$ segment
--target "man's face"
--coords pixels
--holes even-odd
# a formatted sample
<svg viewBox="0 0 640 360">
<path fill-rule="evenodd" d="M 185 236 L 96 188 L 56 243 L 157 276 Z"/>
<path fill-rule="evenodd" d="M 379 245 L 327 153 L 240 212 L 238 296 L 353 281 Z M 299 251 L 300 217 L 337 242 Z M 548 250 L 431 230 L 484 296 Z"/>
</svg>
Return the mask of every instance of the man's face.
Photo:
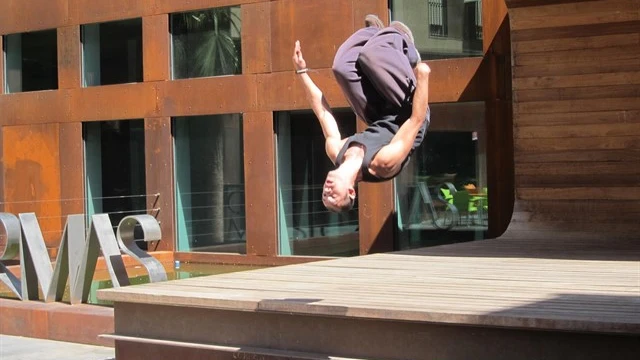
<svg viewBox="0 0 640 360">
<path fill-rule="evenodd" d="M 323 203 L 327 209 L 338 212 L 342 211 L 346 207 L 347 207 L 356 196 L 355 190 L 353 186 L 348 180 L 343 178 L 336 170 L 329 172 L 323 186 L 322 199 Z"/>
</svg>

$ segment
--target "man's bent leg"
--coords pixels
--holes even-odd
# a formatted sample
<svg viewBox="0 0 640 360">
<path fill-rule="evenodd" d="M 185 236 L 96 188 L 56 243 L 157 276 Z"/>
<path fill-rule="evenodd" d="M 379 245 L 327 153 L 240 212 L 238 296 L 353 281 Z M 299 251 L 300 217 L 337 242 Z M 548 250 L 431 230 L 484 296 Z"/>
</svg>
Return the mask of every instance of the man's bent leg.
<svg viewBox="0 0 640 360">
<path fill-rule="evenodd" d="M 380 29 L 376 27 L 367 27 L 357 31 L 344 42 L 337 51 L 332 68 L 337 81 L 347 99 L 357 116 L 363 119 L 367 119 L 366 115 L 367 95 L 362 85 L 362 79 L 361 72 L 356 64 L 361 51 L 364 46 Z"/>
<path fill-rule="evenodd" d="M 416 78 L 409 58 L 415 50 L 415 46 L 409 42 L 407 38 L 395 28 L 388 27 L 379 31 L 363 46 L 358 59 L 358 64 L 364 74 L 384 100 L 394 107 L 401 107 L 406 104 L 416 84 Z"/>
</svg>

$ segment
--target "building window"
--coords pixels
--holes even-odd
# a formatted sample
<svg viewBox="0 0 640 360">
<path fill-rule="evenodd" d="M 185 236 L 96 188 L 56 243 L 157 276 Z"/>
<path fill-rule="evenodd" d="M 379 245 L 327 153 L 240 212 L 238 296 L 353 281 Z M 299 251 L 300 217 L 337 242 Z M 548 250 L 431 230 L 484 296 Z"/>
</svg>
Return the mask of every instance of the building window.
<svg viewBox="0 0 640 360">
<path fill-rule="evenodd" d="M 147 209 L 147 200 L 151 195 L 146 195 L 146 178 L 144 128 L 144 120 L 128 120 L 89 122 L 83 123 L 83 130 L 85 153 L 85 174 L 86 212 L 88 216 L 104 213 L 108 214 L 114 227 L 118 225 L 121 219 L 129 215 L 148 214 L 155 214 L 158 209 Z"/>
<path fill-rule="evenodd" d="M 142 33 L 142 23 L 141 18 L 133 19 L 86 25 L 82 25 L 83 73 L 83 86 L 91 86 L 143 82 Z"/>
<path fill-rule="evenodd" d="M 178 79 L 240 74 L 242 69 L 241 58 L 241 25 L 240 6 L 234 6 L 171 14 L 170 18 L 172 39 L 172 79 Z"/>
<path fill-rule="evenodd" d="M 281 112 L 276 115 L 278 178 L 279 230 L 279 251 L 281 255 L 334 256 L 350 256 L 359 254 L 358 219 L 358 202 L 350 212 L 338 214 L 328 211 L 324 206 L 321 199 L 322 187 L 328 171 L 335 168 L 325 153 L 325 142 L 322 130 L 314 114 L 307 112 Z M 355 133 L 356 123 L 354 113 L 336 111 L 335 115 L 338 121 L 341 133 L 346 135 Z"/>
<path fill-rule="evenodd" d="M 398 221 L 398 248 L 403 249 L 436 245 L 485 238 L 488 227 L 488 198 L 486 168 L 486 137 L 483 102 L 471 103 L 431 104 L 432 118 L 439 120 L 432 123 L 423 143 L 414 153 L 408 166 L 395 180 Z"/>
<path fill-rule="evenodd" d="M 57 34 L 55 29 L 42 31 L 4 35 L 5 77 L 5 93 L 12 93 L 56 89 L 58 88 L 57 55 Z"/>
<path fill-rule="evenodd" d="M 415 44 L 423 60 L 479 56 L 483 56 L 482 31 L 482 0 L 389 0 L 389 6 L 392 20 L 400 20 L 410 27 L 415 39 Z"/>
<path fill-rule="evenodd" d="M 173 118 L 176 215 L 178 251 L 220 252 L 229 253 L 246 253 L 246 234 L 242 116 L 239 114 L 181 117 Z"/>
</svg>

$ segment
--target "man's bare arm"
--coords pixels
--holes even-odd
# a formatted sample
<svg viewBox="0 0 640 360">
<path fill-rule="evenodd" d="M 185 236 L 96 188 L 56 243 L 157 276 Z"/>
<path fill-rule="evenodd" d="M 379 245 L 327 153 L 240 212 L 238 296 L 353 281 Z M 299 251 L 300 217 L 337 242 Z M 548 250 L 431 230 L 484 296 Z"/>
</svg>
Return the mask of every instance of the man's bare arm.
<svg viewBox="0 0 640 360">
<path fill-rule="evenodd" d="M 319 121 L 325 137 L 325 149 L 328 156 L 332 162 L 336 163 L 336 158 L 344 142 L 341 137 L 337 123 L 329 105 L 321 90 L 317 86 L 306 72 L 304 72 L 298 75 L 303 83 L 307 99 Z M 293 60 L 296 70 L 306 69 L 306 63 L 302 56 L 302 54 L 299 41 L 296 41 L 294 51 Z"/>
<path fill-rule="evenodd" d="M 409 154 L 415 141 L 416 136 L 426 120 L 426 115 L 428 107 L 428 92 L 430 69 L 426 63 L 419 63 L 415 69 L 417 84 L 413 99 L 412 113 L 410 117 L 400 128 L 389 144 L 381 148 L 372 161 L 370 167 L 370 171 L 379 177 L 386 178 L 393 176 L 400 170 L 402 164 Z"/>
</svg>

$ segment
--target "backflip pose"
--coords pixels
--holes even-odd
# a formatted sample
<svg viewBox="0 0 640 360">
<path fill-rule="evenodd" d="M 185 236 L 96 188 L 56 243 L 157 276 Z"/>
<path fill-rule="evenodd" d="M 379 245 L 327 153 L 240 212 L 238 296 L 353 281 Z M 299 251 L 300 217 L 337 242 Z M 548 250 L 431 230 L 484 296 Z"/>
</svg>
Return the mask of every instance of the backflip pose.
<svg viewBox="0 0 640 360">
<path fill-rule="evenodd" d="M 407 163 L 411 154 L 423 141 L 430 119 L 428 104 L 428 84 L 430 69 L 426 64 L 421 62 L 409 27 L 399 22 L 393 22 L 386 28 L 376 15 L 368 15 L 365 19 L 365 27 L 357 31 L 341 45 L 336 54 L 333 66 L 334 75 L 354 112 L 368 124 L 368 128 L 347 138 L 342 138 L 330 107 L 320 90 L 308 75 L 306 63 L 302 55 L 300 42 L 296 40 L 293 58 L 294 65 L 304 85 L 307 98 L 321 125 L 326 140 L 325 151 L 337 168 L 329 172 L 323 186 L 322 199 L 328 210 L 339 212 L 351 209 L 356 196 L 355 185 L 358 181 L 377 182 L 389 180 L 396 176 Z"/>
</svg>

